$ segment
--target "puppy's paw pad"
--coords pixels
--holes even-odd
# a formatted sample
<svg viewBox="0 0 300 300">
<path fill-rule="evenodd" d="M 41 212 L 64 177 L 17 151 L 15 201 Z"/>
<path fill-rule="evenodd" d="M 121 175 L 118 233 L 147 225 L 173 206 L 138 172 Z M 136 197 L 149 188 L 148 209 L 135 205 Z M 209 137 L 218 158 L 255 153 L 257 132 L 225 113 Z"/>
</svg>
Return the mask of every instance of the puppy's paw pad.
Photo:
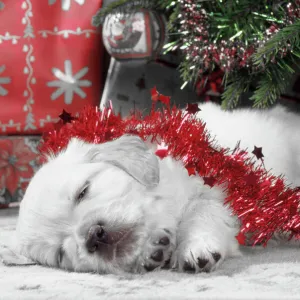
<svg viewBox="0 0 300 300">
<path fill-rule="evenodd" d="M 200 269 L 203 269 L 209 262 L 209 260 L 204 258 L 199 258 L 198 256 L 197 260 L 197 264 Z"/>
<path fill-rule="evenodd" d="M 193 242 L 188 242 L 178 247 L 175 254 L 172 258 L 172 266 L 180 271 L 192 273 L 205 272 L 210 272 L 216 269 L 223 260 L 224 256 L 223 252 L 215 245 L 215 247 L 212 247 L 212 243 L 208 244 L 203 243 L 203 240 L 201 243 Z"/>
<path fill-rule="evenodd" d="M 211 252 L 213 259 L 216 261 L 214 262 L 218 262 L 221 258 L 222 257 L 220 253 L 216 252 L 212 253 Z"/>
<path fill-rule="evenodd" d="M 166 267 L 170 263 L 170 258 L 175 248 L 176 236 L 170 230 L 166 229 L 160 229 L 151 233 L 145 244 L 141 259 L 139 260 L 141 264 L 146 271 L 153 271 L 154 269 Z"/>
<path fill-rule="evenodd" d="M 187 262 L 183 263 L 179 263 L 179 269 L 180 271 L 189 272 L 193 271 L 193 273 L 204 272 L 210 272 L 216 269 L 220 260 L 221 256 L 217 262 L 215 259 L 211 256 L 213 255 L 207 255 L 204 259 L 202 254 L 201 253 L 201 257 L 196 257 L 195 259 L 193 254 L 193 257 L 185 257 L 180 259 L 187 259 L 189 260 L 188 264 Z"/>
<path fill-rule="evenodd" d="M 185 263 L 184 261 L 183 270 L 186 272 L 191 273 L 195 273 L 196 271 L 195 266 L 194 268 L 193 264 L 190 263 L 186 261 Z"/>
</svg>

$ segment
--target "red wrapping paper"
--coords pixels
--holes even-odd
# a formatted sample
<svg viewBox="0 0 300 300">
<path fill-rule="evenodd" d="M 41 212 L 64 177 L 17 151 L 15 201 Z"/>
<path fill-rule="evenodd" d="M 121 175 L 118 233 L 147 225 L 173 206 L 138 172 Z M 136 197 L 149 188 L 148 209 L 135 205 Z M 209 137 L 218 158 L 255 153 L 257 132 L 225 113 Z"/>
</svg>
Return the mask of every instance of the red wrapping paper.
<svg viewBox="0 0 300 300">
<path fill-rule="evenodd" d="M 37 148 L 41 137 L 33 136 L 11 136 L 9 137 L 0 137 L 0 208 L 4 207 L 13 202 L 17 202 L 22 199 L 27 186 L 33 175 L 39 167 L 40 161 L 39 153 Z"/>
<path fill-rule="evenodd" d="M 0 112 L 0 134 L 32 134 L 41 133 L 46 125 L 55 121 L 63 108 L 75 114 L 88 104 L 96 105 L 100 102 L 102 72 L 101 68 L 103 48 L 99 30 L 92 26 L 91 21 L 93 16 L 102 4 L 102 0 L 26 0 L 22 1 L 10 0 L 0 0 L 0 7 Z"/>
</svg>

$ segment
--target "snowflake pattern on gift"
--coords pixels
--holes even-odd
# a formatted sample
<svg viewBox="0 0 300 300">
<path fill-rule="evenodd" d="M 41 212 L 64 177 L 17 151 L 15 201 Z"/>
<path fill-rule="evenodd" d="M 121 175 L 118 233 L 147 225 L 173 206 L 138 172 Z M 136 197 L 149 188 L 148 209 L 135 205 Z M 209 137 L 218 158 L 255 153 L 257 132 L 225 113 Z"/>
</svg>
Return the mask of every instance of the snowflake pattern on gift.
<svg viewBox="0 0 300 300">
<path fill-rule="evenodd" d="M 11 83 L 11 78 L 7 77 L 0 77 L 0 96 L 6 96 L 8 94 L 8 90 L 7 90 L 3 87 L 2 86 L 2 85 Z M 0 75 L 3 71 L 4 73 L 5 68 L 6 68 L 4 64 L 3 66 L 0 66 Z"/>
<path fill-rule="evenodd" d="M 61 7 L 63 11 L 66 11 L 70 10 L 71 6 L 71 1 L 73 0 L 61 0 Z M 85 2 L 85 0 L 75 0 L 73 1 L 79 4 L 79 5 L 83 5 Z M 58 1 L 56 0 L 48 0 L 48 4 L 51 5 L 55 4 Z"/>
<path fill-rule="evenodd" d="M 48 87 L 56 87 L 57 89 L 53 92 L 51 96 L 51 100 L 55 100 L 59 98 L 64 93 L 64 100 L 65 104 L 71 104 L 73 100 L 74 94 L 79 95 L 83 100 L 86 96 L 86 93 L 82 89 L 82 87 L 89 87 L 92 85 L 92 81 L 82 79 L 87 73 L 89 69 L 87 66 L 83 68 L 75 74 L 73 76 L 72 65 L 71 60 L 65 60 L 64 64 L 65 68 L 65 74 L 57 68 L 53 68 L 52 71 L 53 75 L 60 80 L 49 81 L 47 84 Z"/>
</svg>

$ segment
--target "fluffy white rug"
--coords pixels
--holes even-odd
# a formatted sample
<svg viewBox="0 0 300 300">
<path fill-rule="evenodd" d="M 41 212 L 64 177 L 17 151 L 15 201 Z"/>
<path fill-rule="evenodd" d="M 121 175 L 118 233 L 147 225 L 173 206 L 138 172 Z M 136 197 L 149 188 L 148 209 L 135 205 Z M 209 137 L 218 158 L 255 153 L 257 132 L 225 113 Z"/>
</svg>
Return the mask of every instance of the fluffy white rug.
<svg viewBox="0 0 300 300">
<path fill-rule="evenodd" d="M 153 272 L 142 276 L 138 275 L 119 276 L 109 275 L 71 273 L 39 266 L 7 267 L 0 262 L 0 300 L 17 300 L 54 299 L 58 300 L 69 299 L 85 299 L 89 300 L 98 299 L 206 299 L 300 299 L 300 251 L 299 247 L 283 246 L 277 247 L 271 246 L 265 249 L 259 248 L 243 248 L 243 257 L 226 261 L 219 270 L 213 273 L 192 275 L 166 271 Z M 0 247 L 9 244 L 15 226 L 17 209 L 0 210 Z"/>
</svg>

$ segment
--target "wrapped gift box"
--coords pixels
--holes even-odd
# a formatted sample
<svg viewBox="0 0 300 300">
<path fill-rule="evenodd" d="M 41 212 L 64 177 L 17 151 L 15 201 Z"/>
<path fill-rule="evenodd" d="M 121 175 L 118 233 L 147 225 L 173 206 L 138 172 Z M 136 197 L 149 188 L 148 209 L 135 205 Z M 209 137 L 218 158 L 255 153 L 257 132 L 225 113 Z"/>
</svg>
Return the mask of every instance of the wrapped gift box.
<svg viewBox="0 0 300 300">
<path fill-rule="evenodd" d="M 100 30 L 92 26 L 92 17 L 102 5 L 102 0 L 26 0 L 22 1 L 12 0 L 0 0 L 0 103 L 1 107 L 0 114 L 0 134 L 34 134 L 41 133 L 46 124 L 55 121 L 63 108 L 74 114 L 79 111 L 87 104 L 98 104 L 101 96 L 102 64 L 103 50 Z"/>
<path fill-rule="evenodd" d="M 6 206 L 10 203 L 20 201 L 23 197 L 26 188 L 30 180 L 40 165 L 40 160 L 38 150 L 37 148 L 41 137 L 35 136 L 12 136 L 10 137 L 0 137 L 0 208 Z"/>
</svg>

